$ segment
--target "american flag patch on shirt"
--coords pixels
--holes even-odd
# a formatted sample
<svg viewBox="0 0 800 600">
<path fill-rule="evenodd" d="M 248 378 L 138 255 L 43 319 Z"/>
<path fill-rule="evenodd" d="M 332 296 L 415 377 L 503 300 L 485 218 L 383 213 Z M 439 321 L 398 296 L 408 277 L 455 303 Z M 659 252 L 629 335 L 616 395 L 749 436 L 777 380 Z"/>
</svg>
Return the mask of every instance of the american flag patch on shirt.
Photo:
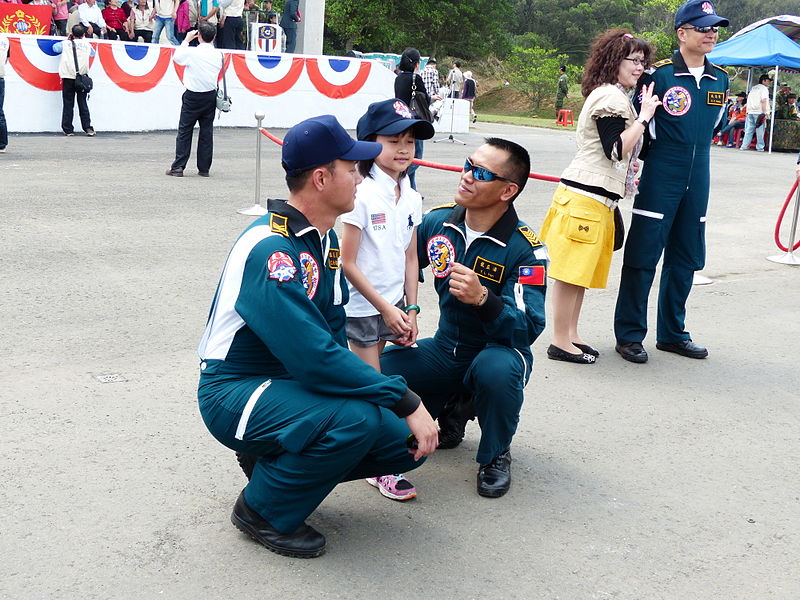
<svg viewBox="0 0 800 600">
<path fill-rule="evenodd" d="M 372 225 L 381 224 L 386 224 L 386 213 L 374 213 L 370 215 Z"/>
</svg>

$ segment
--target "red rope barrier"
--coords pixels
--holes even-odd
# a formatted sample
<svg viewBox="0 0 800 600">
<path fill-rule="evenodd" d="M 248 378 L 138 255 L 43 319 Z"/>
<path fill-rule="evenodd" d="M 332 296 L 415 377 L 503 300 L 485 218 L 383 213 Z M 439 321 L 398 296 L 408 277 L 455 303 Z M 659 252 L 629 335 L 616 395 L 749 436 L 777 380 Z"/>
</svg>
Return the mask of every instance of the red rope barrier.
<svg viewBox="0 0 800 600">
<path fill-rule="evenodd" d="M 780 242 L 780 230 L 785 213 L 798 186 L 798 180 L 795 179 L 794 183 L 785 200 L 778 217 L 775 228 L 774 237 L 775 242 L 780 250 L 789 252 L 789 249 Z M 797 250 L 800 246 L 800 240 L 793 246 L 792 251 Z"/>
<path fill-rule="evenodd" d="M 427 161 L 415 158 L 412 163 L 422 166 L 442 170 L 456 172 L 460 172 L 464 169 L 461 166 L 449 165 Z M 560 179 L 554 176 L 539 174 L 531 172 L 528 176 L 529 178 L 552 182 L 558 183 Z M 260 132 L 269 139 L 279 145 L 283 145 L 283 141 L 269 132 L 265 129 L 261 127 Z"/>
</svg>

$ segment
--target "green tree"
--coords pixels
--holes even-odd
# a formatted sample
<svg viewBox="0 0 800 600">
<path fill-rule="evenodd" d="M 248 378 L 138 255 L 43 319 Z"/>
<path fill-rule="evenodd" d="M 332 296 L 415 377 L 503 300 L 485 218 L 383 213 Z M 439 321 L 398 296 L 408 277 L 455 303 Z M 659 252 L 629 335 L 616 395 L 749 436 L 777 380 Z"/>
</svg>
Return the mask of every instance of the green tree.
<svg viewBox="0 0 800 600">
<path fill-rule="evenodd" d="M 567 62 L 568 56 L 536 46 L 532 47 L 514 46 L 506 62 L 506 77 L 513 88 L 525 94 L 531 102 L 533 112 L 538 111 L 543 99 L 555 97 L 558 69 L 560 65 Z"/>
</svg>

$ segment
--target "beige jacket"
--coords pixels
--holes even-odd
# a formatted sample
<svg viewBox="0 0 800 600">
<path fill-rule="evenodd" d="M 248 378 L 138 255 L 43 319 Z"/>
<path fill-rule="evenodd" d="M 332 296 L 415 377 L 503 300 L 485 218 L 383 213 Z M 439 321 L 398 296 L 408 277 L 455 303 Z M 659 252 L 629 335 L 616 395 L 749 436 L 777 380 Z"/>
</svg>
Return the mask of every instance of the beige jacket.
<svg viewBox="0 0 800 600">
<path fill-rule="evenodd" d="M 76 74 L 75 65 L 75 59 L 72 48 L 74 42 L 76 50 L 78 66 L 80 74 L 87 74 L 89 67 L 89 61 L 92 50 L 90 43 L 85 39 L 79 39 L 72 41 L 64 39 L 62 43 L 62 49 L 59 66 L 59 76 L 63 79 L 75 79 Z"/>
<path fill-rule="evenodd" d="M 595 119 L 611 116 L 624 117 L 626 129 L 635 121 L 637 115 L 630 100 L 623 90 L 612 84 L 605 84 L 592 91 L 586 99 L 578 121 L 576 133 L 577 153 L 570 164 L 560 176 L 564 179 L 571 180 L 589 186 L 597 186 L 624 198 L 626 176 L 631 157 L 630 152 L 618 160 L 609 160 L 604 153 Z"/>
</svg>

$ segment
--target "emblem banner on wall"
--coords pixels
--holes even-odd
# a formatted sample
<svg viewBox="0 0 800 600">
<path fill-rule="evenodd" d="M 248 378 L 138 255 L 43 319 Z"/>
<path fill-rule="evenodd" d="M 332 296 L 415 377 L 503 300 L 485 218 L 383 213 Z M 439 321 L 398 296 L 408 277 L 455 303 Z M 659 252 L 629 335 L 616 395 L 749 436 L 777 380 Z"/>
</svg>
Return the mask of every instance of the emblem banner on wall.
<svg viewBox="0 0 800 600">
<path fill-rule="evenodd" d="M 46 35 L 50 34 L 52 14 L 52 5 L 13 4 L 0 2 L 0 32 L 19 34 Z"/>
</svg>

